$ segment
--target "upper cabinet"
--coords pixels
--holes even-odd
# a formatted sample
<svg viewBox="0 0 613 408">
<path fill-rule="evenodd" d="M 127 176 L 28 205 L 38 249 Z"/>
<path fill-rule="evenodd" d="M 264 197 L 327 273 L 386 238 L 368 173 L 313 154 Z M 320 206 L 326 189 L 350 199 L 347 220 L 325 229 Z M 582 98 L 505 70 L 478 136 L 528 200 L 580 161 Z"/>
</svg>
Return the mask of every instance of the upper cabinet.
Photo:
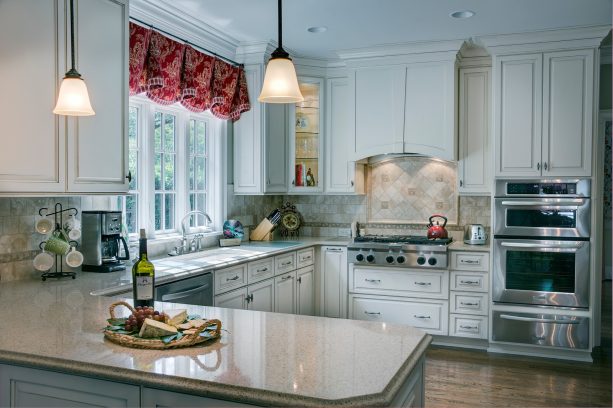
<svg viewBox="0 0 613 408">
<path fill-rule="evenodd" d="M 495 176 L 500 177 L 581 177 L 590 176 L 592 172 L 593 117 L 597 108 L 595 99 L 598 82 L 598 71 L 595 66 L 597 48 L 610 29 L 605 26 L 562 30 L 529 35 L 525 34 L 484 37 L 480 40 L 493 55 L 493 87 L 494 119 L 493 128 L 495 148 Z"/>
<path fill-rule="evenodd" d="M 80 118 L 57 116 L 52 113 L 61 80 L 70 63 L 69 43 L 68 2 L 61 0 L 26 0 L 0 3 L 0 35 L 11 41 L 0 41 L 0 88 L 4 91 L 0 102 L 0 120 L 3 124 L 3 130 L 0 134 L 0 193 L 66 193 L 87 192 L 106 193 L 125 192 L 128 188 L 127 172 L 128 34 L 128 0 L 80 0 L 75 3 L 75 24 L 76 64 L 87 84 L 96 116 Z"/>
<path fill-rule="evenodd" d="M 401 49 L 368 49 L 339 53 L 349 67 L 350 100 L 354 102 L 351 117 L 354 138 L 353 159 L 358 160 L 379 154 L 398 153 L 416 153 L 448 160 L 455 160 L 457 147 L 456 136 L 456 111 L 457 79 L 456 56 L 463 41 L 445 41 L 446 42 L 412 44 Z"/>
</svg>

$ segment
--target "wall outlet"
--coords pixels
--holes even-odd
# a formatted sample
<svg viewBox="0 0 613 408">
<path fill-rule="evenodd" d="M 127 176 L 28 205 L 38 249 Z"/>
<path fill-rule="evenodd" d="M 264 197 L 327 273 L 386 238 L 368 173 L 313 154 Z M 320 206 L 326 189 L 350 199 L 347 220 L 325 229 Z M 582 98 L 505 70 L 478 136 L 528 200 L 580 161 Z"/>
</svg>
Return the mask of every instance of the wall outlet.
<svg viewBox="0 0 613 408">
<path fill-rule="evenodd" d="M 437 176 L 436 178 L 436 182 L 444 182 L 444 178 L 441 176 Z"/>
<path fill-rule="evenodd" d="M 436 202 L 435 204 L 435 208 L 438 210 L 442 210 L 444 207 L 444 202 Z"/>
<path fill-rule="evenodd" d="M 382 177 L 382 182 L 386 182 L 386 183 L 390 181 L 390 178 L 388 174 L 383 174 Z"/>
<path fill-rule="evenodd" d="M 407 194 L 410 196 L 415 196 L 417 192 L 417 189 L 413 188 L 408 188 L 407 190 Z"/>
<path fill-rule="evenodd" d="M 389 209 L 389 201 L 381 201 L 381 209 Z"/>
</svg>

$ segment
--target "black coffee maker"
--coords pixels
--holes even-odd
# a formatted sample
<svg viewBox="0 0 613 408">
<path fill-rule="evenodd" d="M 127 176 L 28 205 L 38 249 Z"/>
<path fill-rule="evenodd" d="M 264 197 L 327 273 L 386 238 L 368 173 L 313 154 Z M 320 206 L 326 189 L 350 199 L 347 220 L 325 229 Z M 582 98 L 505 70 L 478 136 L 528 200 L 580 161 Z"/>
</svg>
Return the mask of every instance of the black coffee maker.
<svg viewBox="0 0 613 408">
<path fill-rule="evenodd" d="M 122 213 L 118 211 L 82 211 L 82 251 L 84 258 L 82 269 L 84 271 L 97 272 L 110 272 L 124 270 L 126 269 L 125 264 L 121 261 L 129 259 L 129 251 L 128 246 L 125 240 L 121 235 L 122 225 Z M 124 255 L 120 256 L 120 242 L 123 247 Z"/>
</svg>

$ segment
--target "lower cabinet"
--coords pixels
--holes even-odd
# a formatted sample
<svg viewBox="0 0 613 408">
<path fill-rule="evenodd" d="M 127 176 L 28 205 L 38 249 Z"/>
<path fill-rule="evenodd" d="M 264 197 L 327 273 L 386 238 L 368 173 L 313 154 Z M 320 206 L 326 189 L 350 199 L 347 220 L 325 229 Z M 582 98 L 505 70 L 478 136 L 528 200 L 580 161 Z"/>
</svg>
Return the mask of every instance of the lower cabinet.
<svg viewBox="0 0 613 408">
<path fill-rule="evenodd" d="M 246 309 L 247 299 L 247 287 L 242 288 L 225 293 L 221 294 L 215 296 L 214 303 L 214 307 L 219 307 L 237 309 Z"/>
<path fill-rule="evenodd" d="M 314 282 L 315 278 L 314 267 L 312 265 L 305 268 L 300 269 L 296 271 L 297 278 L 296 279 L 296 313 L 302 315 L 315 315 L 315 300 L 314 302 L 315 294 L 314 290 L 315 284 Z"/>
<path fill-rule="evenodd" d="M 247 286 L 247 309 L 252 310 L 270 312 L 274 312 L 274 280 L 273 278 L 254 284 Z"/>
<path fill-rule="evenodd" d="M 320 308 L 321 316 L 337 318 L 347 318 L 347 252 L 346 247 L 328 246 L 321 247 L 321 265 Z"/>
<path fill-rule="evenodd" d="M 95 379 L 43 370 L 7 365 L 0 365 L 0 406 L 5 407 L 134 407 L 140 405 L 140 390 L 139 386 Z"/>
<path fill-rule="evenodd" d="M 274 311 L 280 313 L 296 314 L 296 270 L 276 277 L 274 279 L 274 290 L 275 294 Z"/>
</svg>

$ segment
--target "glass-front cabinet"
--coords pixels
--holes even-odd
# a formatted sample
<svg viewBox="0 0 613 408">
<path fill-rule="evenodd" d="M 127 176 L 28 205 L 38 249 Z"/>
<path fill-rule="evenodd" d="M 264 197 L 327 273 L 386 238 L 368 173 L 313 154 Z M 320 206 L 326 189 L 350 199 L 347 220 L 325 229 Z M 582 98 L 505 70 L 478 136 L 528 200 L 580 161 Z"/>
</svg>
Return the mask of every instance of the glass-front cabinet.
<svg viewBox="0 0 613 408">
<path fill-rule="evenodd" d="M 291 182 L 289 188 L 290 192 L 296 193 L 323 192 L 323 168 L 322 164 L 323 138 L 323 88 L 324 80 L 319 78 L 299 77 L 299 86 L 305 101 L 291 105 L 290 114 L 290 167 L 289 171 Z"/>
</svg>

